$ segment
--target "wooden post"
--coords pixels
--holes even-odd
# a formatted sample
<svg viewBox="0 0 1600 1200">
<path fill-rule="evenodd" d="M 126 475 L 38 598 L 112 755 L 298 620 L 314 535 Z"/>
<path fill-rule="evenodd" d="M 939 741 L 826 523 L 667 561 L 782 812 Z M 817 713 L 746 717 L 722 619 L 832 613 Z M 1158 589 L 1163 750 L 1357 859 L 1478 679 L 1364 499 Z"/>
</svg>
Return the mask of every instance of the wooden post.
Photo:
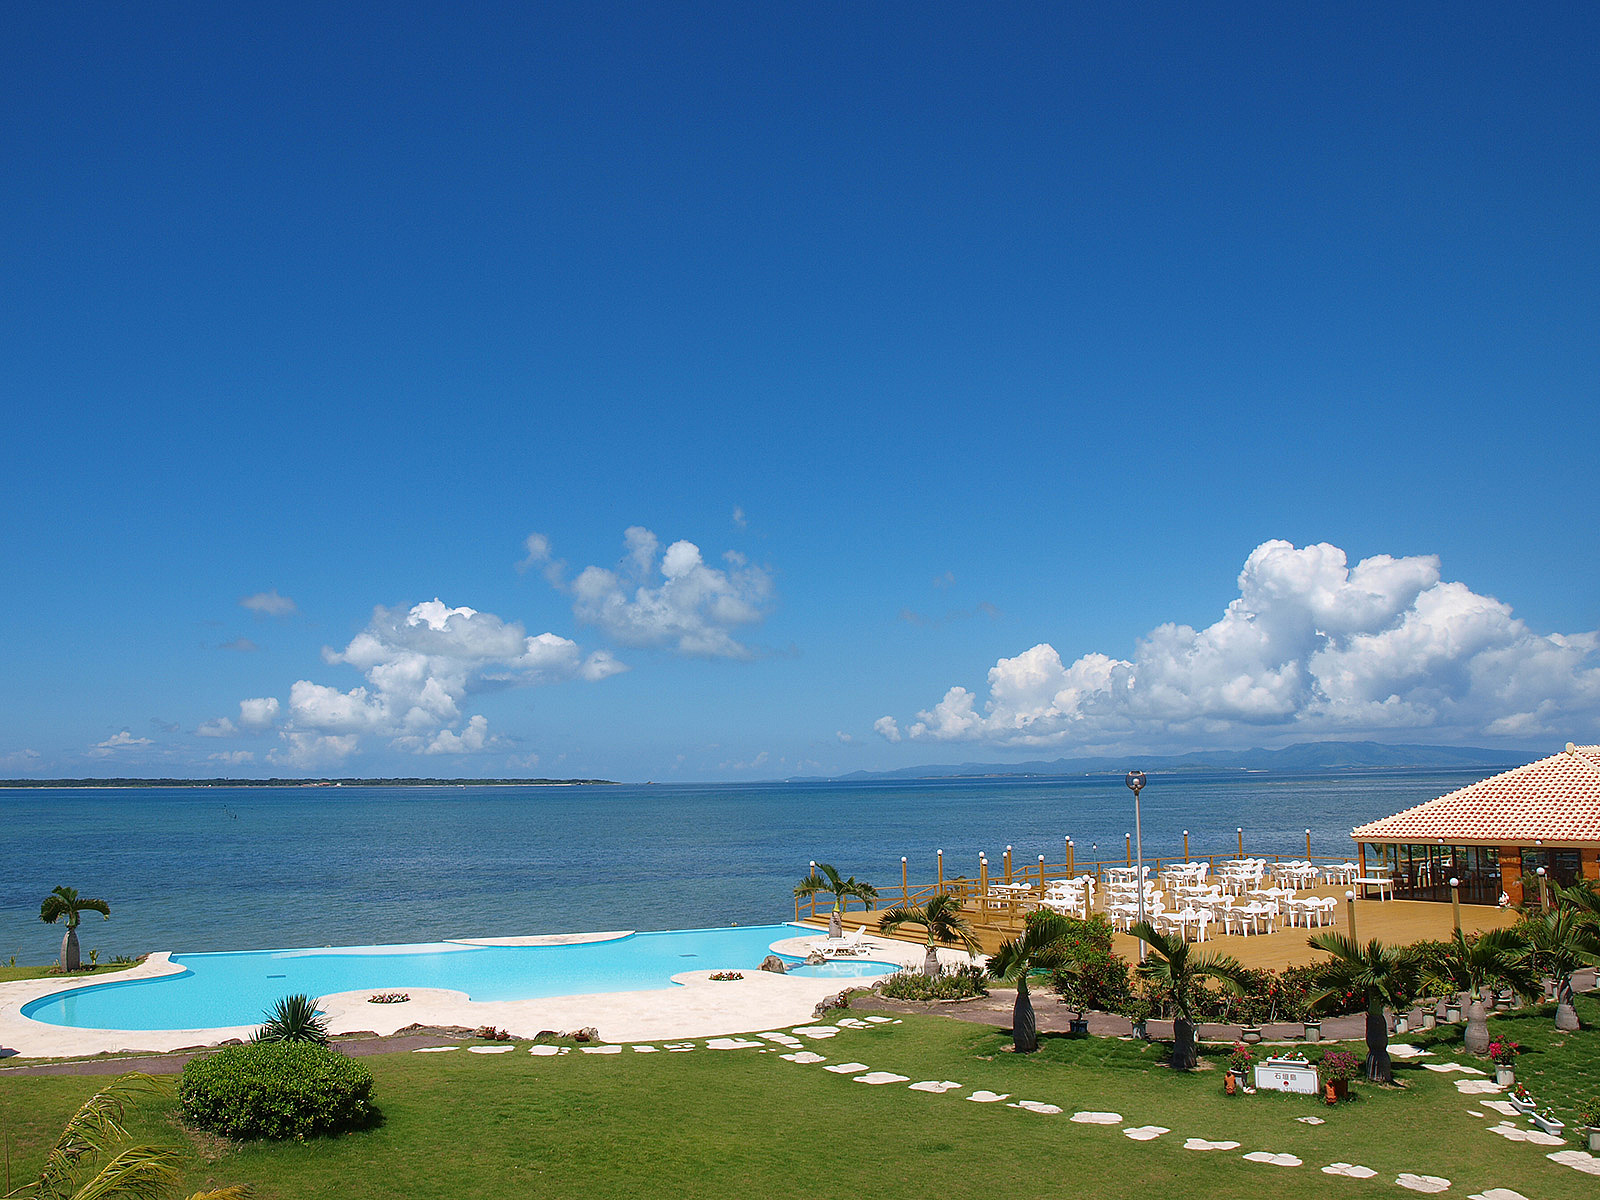
<svg viewBox="0 0 1600 1200">
<path fill-rule="evenodd" d="M 1012 846 L 1008 845 L 1005 849 L 1004 856 L 1004 881 L 1009 885 L 1012 881 Z"/>
<path fill-rule="evenodd" d="M 984 854 L 980 852 L 979 863 L 979 901 L 980 919 L 987 920 L 988 914 L 988 867 L 987 860 Z"/>
<path fill-rule="evenodd" d="M 1237 831 L 1238 837 L 1238 857 L 1241 861 L 1244 857 L 1244 851 L 1242 831 L 1242 827 L 1238 827 Z"/>
<path fill-rule="evenodd" d="M 1459 908 L 1459 878 L 1451 877 L 1448 881 L 1451 893 L 1453 920 L 1454 930 L 1458 936 L 1461 932 L 1461 924 Z"/>
<path fill-rule="evenodd" d="M 1125 833 L 1126 851 L 1126 861 L 1128 866 L 1132 867 L 1132 837 L 1131 833 Z"/>
<path fill-rule="evenodd" d="M 1542 866 L 1536 869 L 1540 896 L 1540 904 L 1541 912 L 1547 912 L 1549 907 L 1548 897 L 1546 868 Z"/>
<path fill-rule="evenodd" d="M 1184 857 L 1186 862 L 1189 860 L 1190 851 L 1189 850 L 1189 832 L 1186 828 L 1183 832 Z"/>
<path fill-rule="evenodd" d="M 1066 859 L 1067 875 L 1070 879 L 1075 873 L 1075 847 L 1072 839 L 1069 836 L 1066 840 L 1067 860 Z"/>
<path fill-rule="evenodd" d="M 1355 891 L 1346 891 L 1347 911 L 1347 929 L 1350 940 L 1358 945 L 1356 930 L 1355 903 Z"/>
<path fill-rule="evenodd" d="M 1305 829 L 1306 849 L 1306 857 L 1309 862 L 1311 856 L 1311 833 L 1310 829 Z"/>
<path fill-rule="evenodd" d="M 943 853 L 941 849 L 936 852 L 937 856 L 937 891 L 944 892 Z"/>
<path fill-rule="evenodd" d="M 1039 883 L 1040 899 L 1042 902 L 1045 892 L 1045 862 L 1044 855 L 1038 855 Z"/>
<path fill-rule="evenodd" d="M 909 906 L 908 870 L 906 857 L 902 856 L 901 860 L 902 866 L 902 898 L 903 906 Z"/>
</svg>

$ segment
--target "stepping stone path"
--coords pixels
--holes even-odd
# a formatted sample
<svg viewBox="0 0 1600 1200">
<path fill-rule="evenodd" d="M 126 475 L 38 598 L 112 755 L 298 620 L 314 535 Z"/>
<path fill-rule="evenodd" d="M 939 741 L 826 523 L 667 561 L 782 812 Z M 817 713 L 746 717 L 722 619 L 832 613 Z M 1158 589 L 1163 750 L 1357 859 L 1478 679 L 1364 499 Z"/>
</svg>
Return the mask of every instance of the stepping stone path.
<svg viewBox="0 0 1600 1200">
<path fill-rule="evenodd" d="M 1550 1160 L 1591 1175 L 1600 1176 L 1600 1159 L 1583 1150 L 1565 1150 L 1546 1155 Z"/>
<path fill-rule="evenodd" d="M 474 1046 L 468 1048 L 469 1052 L 479 1054 L 499 1054 L 511 1052 L 516 1048 L 513 1046 Z"/>
<path fill-rule="evenodd" d="M 953 1081 L 923 1081 L 909 1085 L 909 1090 L 913 1090 L 936 1094 L 941 1094 L 947 1091 L 960 1089 L 963 1085 Z"/>
<path fill-rule="evenodd" d="M 801 1051 L 780 1055 L 780 1057 L 789 1061 L 801 1064 L 811 1064 L 825 1062 L 826 1060 L 824 1056 L 807 1051 Z"/>
<path fill-rule="evenodd" d="M 621 1045 L 602 1045 L 604 1046 L 586 1047 L 582 1047 L 582 1052 L 586 1054 L 609 1055 L 620 1054 L 622 1049 Z"/>
<path fill-rule="evenodd" d="M 1322 1173 L 1363 1179 L 1374 1177 L 1378 1172 L 1365 1166 L 1340 1162 L 1336 1162 L 1321 1168 Z"/>
<path fill-rule="evenodd" d="M 1210 1141 L 1205 1139 L 1190 1137 L 1184 1142 L 1184 1149 L 1188 1150 L 1201 1151 L 1233 1150 L 1238 1148 L 1240 1143 L 1236 1141 Z"/>
<path fill-rule="evenodd" d="M 870 1070 L 867 1064 L 851 1062 L 828 1066 L 823 1069 L 829 1072 L 839 1074 L 853 1074 Z"/>
<path fill-rule="evenodd" d="M 1316 1126 L 1326 1123 L 1324 1118 L 1313 1116 L 1303 1116 L 1295 1118 L 1297 1122 L 1309 1125 Z"/>
<path fill-rule="evenodd" d="M 1078 1123 L 1104 1125 L 1120 1125 L 1123 1119 L 1121 1114 L 1110 1112 L 1081 1111 L 1074 1114 L 1071 1118 L 1071 1122 Z"/>
<path fill-rule="evenodd" d="M 1473 1193 L 1468 1200 L 1529 1200 L 1524 1195 L 1511 1189 L 1495 1187 L 1480 1193 Z"/>
<path fill-rule="evenodd" d="M 1502 1087 L 1491 1080 L 1484 1079 L 1457 1080 L 1454 1085 L 1460 1093 L 1467 1094 L 1496 1094 L 1502 1091 Z"/>
<path fill-rule="evenodd" d="M 905 1082 L 910 1077 L 885 1071 L 876 1071 L 855 1076 L 854 1082 L 878 1085 Z"/>
<path fill-rule="evenodd" d="M 1438 1073 L 1458 1072 L 1463 1074 L 1475 1076 L 1483 1076 L 1487 1073 L 1479 1069 L 1452 1062 L 1438 1064 L 1422 1064 L 1423 1068 Z"/>
<path fill-rule="evenodd" d="M 654 1053 L 658 1052 L 658 1048 L 653 1045 L 637 1044 L 630 1048 L 637 1053 Z"/>
<path fill-rule="evenodd" d="M 836 1026 L 802 1026 L 793 1030 L 794 1034 L 813 1039 L 824 1039 L 836 1036 L 840 1031 Z"/>
<path fill-rule="evenodd" d="M 709 1039 L 706 1044 L 708 1049 L 717 1050 L 731 1050 L 751 1048 L 760 1048 L 763 1044 L 758 1041 L 735 1037 Z"/>
<path fill-rule="evenodd" d="M 1245 1160 L 1285 1167 L 1298 1167 L 1304 1164 L 1301 1159 L 1292 1154 L 1274 1153 L 1262 1151 L 1248 1153 L 1242 1156 Z"/>
<path fill-rule="evenodd" d="M 1448 1189 L 1450 1185 L 1450 1180 L 1440 1177 L 1407 1172 L 1399 1174 L 1395 1181 L 1398 1186 L 1419 1192 L 1428 1193 L 1435 1193 L 1442 1192 Z"/>
<path fill-rule="evenodd" d="M 438 1047 L 426 1047 L 415 1049 L 413 1053 L 429 1053 L 452 1052 L 460 1048 L 456 1046 L 440 1046 Z"/>
<path fill-rule="evenodd" d="M 1170 1132 L 1169 1128 L 1152 1125 L 1130 1127 L 1123 1129 L 1124 1136 L 1136 1141 L 1146 1141 L 1153 1140 L 1163 1134 Z"/>
<path fill-rule="evenodd" d="M 1536 1130 L 1528 1129 L 1503 1121 L 1496 1125 L 1489 1127 L 1489 1132 L 1497 1134 L 1514 1142 L 1527 1142 L 1535 1145 L 1554 1146 L 1566 1144 L 1562 1138 Z"/>
<path fill-rule="evenodd" d="M 1003 1101 L 1009 1098 L 1009 1094 L 998 1094 L 991 1091 L 981 1089 L 965 1098 L 970 1101 L 981 1103 L 991 1103 Z"/>
<path fill-rule="evenodd" d="M 1044 1115 L 1058 1115 L 1064 1111 L 1058 1106 L 1042 1102 L 1024 1100 L 1008 1104 L 1008 1106 Z"/>
</svg>

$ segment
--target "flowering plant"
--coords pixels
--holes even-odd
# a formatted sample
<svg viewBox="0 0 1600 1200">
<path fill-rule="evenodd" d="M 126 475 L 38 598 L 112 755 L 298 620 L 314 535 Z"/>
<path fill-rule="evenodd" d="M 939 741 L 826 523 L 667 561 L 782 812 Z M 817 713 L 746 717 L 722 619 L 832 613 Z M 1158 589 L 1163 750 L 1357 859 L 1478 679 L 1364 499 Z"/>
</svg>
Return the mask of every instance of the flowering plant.
<svg viewBox="0 0 1600 1200">
<path fill-rule="evenodd" d="M 1330 1050 L 1322 1055 L 1321 1064 L 1322 1076 L 1325 1082 L 1347 1082 L 1354 1079 L 1359 1069 L 1359 1065 L 1354 1055 L 1346 1051 Z"/>
<path fill-rule="evenodd" d="M 1512 1066 L 1521 1050 L 1520 1044 L 1503 1038 L 1496 1038 L 1489 1043 L 1488 1054 L 1493 1063 L 1499 1066 Z"/>
<path fill-rule="evenodd" d="M 1229 1070 L 1242 1074 L 1249 1069 L 1253 1061 L 1253 1055 L 1250 1049 L 1243 1043 L 1235 1043 L 1229 1058 Z"/>
<path fill-rule="evenodd" d="M 1600 1127 L 1600 1096 L 1596 1096 L 1589 1099 L 1579 1107 L 1577 1119 L 1580 1124 L 1587 1128 Z"/>
<path fill-rule="evenodd" d="M 1524 1084 L 1517 1083 L 1509 1094 L 1511 1099 L 1521 1103 L 1533 1103 L 1533 1097 Z"/>
</svg>

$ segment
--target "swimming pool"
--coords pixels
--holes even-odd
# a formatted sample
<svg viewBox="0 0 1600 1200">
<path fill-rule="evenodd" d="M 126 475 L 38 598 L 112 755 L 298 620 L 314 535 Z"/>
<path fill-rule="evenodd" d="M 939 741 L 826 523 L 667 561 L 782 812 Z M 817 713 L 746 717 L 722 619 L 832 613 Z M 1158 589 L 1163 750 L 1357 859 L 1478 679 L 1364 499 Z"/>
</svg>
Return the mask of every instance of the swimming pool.
<svg viewBox="0 0 1600 1200">
<path fill-rule="evenodd" d="M 673 975 L 688 971 L 756 970 L 776 941 L 819 933 L 809 926 L 777 925 L 635 933 L 598 941 L 559 945 L 481 946 L 450 942 L 401 945 L 171 955 L 184 972 L 154 979 L 111 982 L 45 996 L 22 1007 L 22 1015 L 42 1023 L 86 1029 L 162 1030 L 223 1028 L 259 1024 L 264 1011 L 285 995 L 303 993 L 316 998 L 349 991 L 402 991 L 409 988 L 437 988 L 465 992 L 472 1001 L 498 1001 L 668 988 Z M 874 977 L 898 970 L 894 963 L 858 960 L 806 966 L 786 955 L 793 974 L 831 978 Z"/>
</svg>

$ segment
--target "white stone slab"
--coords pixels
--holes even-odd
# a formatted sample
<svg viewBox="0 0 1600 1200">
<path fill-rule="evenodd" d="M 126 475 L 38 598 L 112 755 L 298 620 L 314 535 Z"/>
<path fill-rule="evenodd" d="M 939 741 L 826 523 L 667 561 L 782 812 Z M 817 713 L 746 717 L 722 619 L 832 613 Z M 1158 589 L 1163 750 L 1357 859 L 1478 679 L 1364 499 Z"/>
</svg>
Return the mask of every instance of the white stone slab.
<svg viewBox="0 0 1600 1200">
<path fill-rule="evenodd" d="M 1325 1124 L 1325 1119 L 1317 1116 L 1303 1116 L 1295 1118 L 1296 1122 L 1314 1126 Z"/>
<path fill-rule="evenodd" d="M 792 1030 L 793 1034 L 814 1039 L 830 1038 L 841 1032 L 836 1026 L 817 1025 L 798 1027 Z"/>
<path fill-rule="evenodd" d="M 1455 1086 L 1458 1091 L 1464 1094 L 1496 1094 L 1502 1091 L 1502 1087 L 1491 1080 L 1484 1079 L 1455 1080 Z"/>
<path fill-rule="evenodd" d="M 1492 1187 L 1480 1193 L 1473 1193 L 1468 1200 L 1529 1200 L 1529 1198 L 1514 1190 L 1500 1187 Z"/>
<path fill-rule="evenodd" d="M 666 1043 L 664 1049 L 669 1052 L 687 1052 L 692 1051 L 697 1048 L 695 1043 L 691 1042 L 677 1042 L 675 1043 Z"/>
<path fill-rule="evenodd" d="M 451 1052 L 460 1049 L 456 1046 L 443 1046 L 439 1047 L 426 1047 L 415 1049 L 413 1053 L 430 1053 Z"/>
<path fill-rule="evenodd" d="M 1298 1167 L 1302 1165 L 1302 1160 L 1295 1155 L 1260 1151 L 1246 1153 L 1242 1157 L 1250 1161 L 1285 1167 Z"/>
<path fill-rule="evenodd" d="M 1482 1076 L 1487 1075 L 1485 1071 L 1453 1062 L 1447 1062 L 1439 1064 L 1421 1064 L 1424 1069 L 1439 1073 L 1446 1073 L 1455 1072 L 1475 1076 Z"/>
<path fill-rule="evenodd" d="M 622 1049 L 621 1045 L 603 1045 L 601 1046 L 589 1046 L 581 1047 L 582 1052 L 586 1054 L 607 1055 L 620 1054 Z"/>
<path fill-rule="evenodd" d="M 1364 1179 L 1373 1177 L 1378 1173 L 1370 1168 L 1360 1165 L 1341 1162 L 1336 1162 L 1321 1168 L 1322 1173 Z"/>
<path fill-rule="evenodd" d="M 1024 1100 L 1010 1103 L 1007 1107 L 1013 1107 L 1043 1115 L 1058 1115 L 1064 1111 L 1058 1106 L 1042 1102 Z"/>
<path fill-rule="evenodd" d="M 780 1055 L 780 1057 L 789 1061 L 802 1064 L 811 1064 L 825 1062 L 826 1060 L 824 1056 L 807 1051 L 801 1051 Z"/>
<path fill-rule="evenodd" d="M 514 1050 L 514 1046 L 505 1045 L 507 1046 L 473 1046 L 467 1048 L 470 1053 L 481 1054 L 499 1054 L 508 1053 Z"/>
<path fill-rule="evenodd" d="M 838 1074 L 853 1074 L 870 1070 L 867 1064 L 851 1062 L 824 1067 L 826 1071 Z"/>
<path fill-rule="evenodd" d="M 1600 1159 L 1583 1150 L 1565 1150 L 1546 1155 L 1550 1160 L 1591 1175 L 1600 1175 Z"/>
<path fill-rule="evenodd" d="M 658 1052 L 658 1048 L 653 1045 L 643 1044 L 636 1044 L 630 1048 L 637 1053 L 654 1053 Z"/>
<path fill-rule="evenodd" d="M 1402 1043 L 1400 1044 L 1392 1044 L 1388 1048 L 1391 1057 L 1404 1060 L 1422 1057 L 1433 1056 L 1433 1051 L 1424 1050 L 1417 1046 L 1409 1044 Z"/>
<path fill-rule="evenodd" d="M 708 1039 L 706 1047 L 713 1050 L 731 1050 L 755 1048 L 759 1048 L 763 1045 L 760 1041 L 734 1037 Z"/>
<path fill-rule="evenodd" d="M 1398 1175 L 1395 1181 L 1398 1186 L 1422 1193 L 1438 1193 L 1447 1190 L 1450 1185 L 1450 1181 L 1442 1177 L 1405 1172 Z"/>
<path fill-rule="evenodd" d="M 905 1082 L 910 1077 L 885 1071 L 876 1071 L 855 1076 L 854 1081 L 874 1085 Z"/>
<path fill-rule="evenodd" d="M 1074 1114 L 1071 1119 L 1075 1123 L 1102 1125 L 1120 1125 L 1123 1119 L 1121 1114 L 1110 1112 L 1082 1111 Z"/>
<path fill-rule="evenodd" d="M 967 1097 L 967 1100 L 980 1103 L 991 1103 L 1003 1101 L 1009 1098 L 1009 1094 L 999 1094 L 988 1090 L 980 1089 Z"/>
<path fill-rule="evenodd" d="M 876 1024 L 879 1023 L 889 1023 L 892 1019 L 882 1016 L 868 1016 L 864 1019 L 868 1022 Z"/>
<path fill-rule="evenodd" d="M 1489 1132 L 1495 1133 L 1512 1141 L 1544 1146 L 1556 1146 L 1566 1144 L 1563 1138 L 1535 1129 L 1528 1129 L 1505 1121 L 1489 1128 Z"/>
<path fill-rule="evenodd" d="M 1497 1100 L 1488 1100 L 1481 1102 L 1485 1107 L 1504 1116 L 1517 1116 L 1521 1114 L 1516 1106 L 1507 1101 Z"/>
<path fill-rule="evenodd" d="M 529 1047 L 529 1053 L 534 1056 L 555 1056 L 561 1052 L 562 1048 L 551 1045 L 537 1044 Z"/>
<path fill-rule="evenodd" d="M 1170 1132 L 1169 1128 L 1151 1125 L 1128 1127 L 1123 1130 L 1124 1136 L 1136 1141 L 1146 1141 L 1153 1140 L 1163 1134 Z"/>
<path fill-rule="evenodd" d="M 938 1094 L 953 1090 L 957 1090 L 965 1085 L 952 1081 L 922 1081 L 909 1085 L 909 1090 Z"/>
<path fill-rule="evenodd" d="M 1236 1141 L 1210 1141 L 1205 1139 L 1190 1137 L 1185 1141 L 1184 1146 L 1185 1150 L 1204 1151 L 1232 1150 L 1238 1148 L 1240 1143 Z"/>
</svg>

